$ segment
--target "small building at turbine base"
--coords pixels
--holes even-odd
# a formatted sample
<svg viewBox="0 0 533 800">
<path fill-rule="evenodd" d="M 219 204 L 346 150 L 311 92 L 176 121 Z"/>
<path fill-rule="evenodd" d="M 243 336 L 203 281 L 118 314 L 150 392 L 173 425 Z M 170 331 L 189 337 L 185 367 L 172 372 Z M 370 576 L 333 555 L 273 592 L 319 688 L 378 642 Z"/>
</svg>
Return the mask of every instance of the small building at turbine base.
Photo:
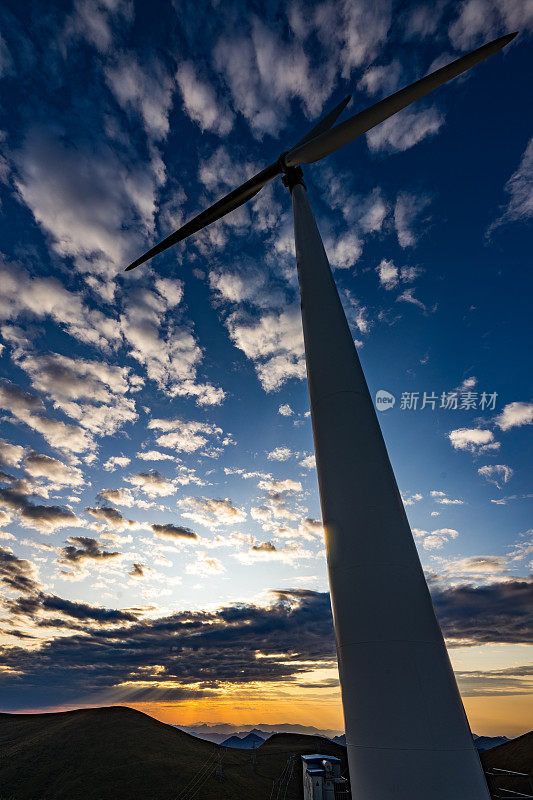
<svg viewBox="0 0 533 800">
<path fill-rule="evenodd" d="M 303 780 L 304 800 L 349 800 L 348 784 L 345 778 L 341 777 L 341 760 L 333 756 L 315 754 L 301 756 L 303 768 Z"/>
</svg>

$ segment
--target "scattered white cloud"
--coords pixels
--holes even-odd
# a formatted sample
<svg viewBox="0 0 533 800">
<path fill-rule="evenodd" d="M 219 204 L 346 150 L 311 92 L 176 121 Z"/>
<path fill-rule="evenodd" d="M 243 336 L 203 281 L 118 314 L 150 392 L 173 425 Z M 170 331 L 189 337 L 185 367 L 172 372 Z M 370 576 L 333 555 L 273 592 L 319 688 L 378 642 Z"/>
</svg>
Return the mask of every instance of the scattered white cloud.
<svg viewBox="0 0 533 800">
<path fill-rule="evenodd" d="M 427 223 L 427 219 L 420 219 L 420 216 L 430 203 L 432 199 L 428 196 L 423 194 L 416 195 L 408 192 L 400 192 L 397 197 L 394 209 L 394 223 L 396 230 L 399 244 L 403 248 L 411 247 L 415 245 L 417 240 L 417 232 L 415 228 Z"/>
<path fill-rule="evenodd" d="M 314 553 L 303 549 L 296 541 L 290 542 L 282 547 L 277 546 L 269 541 L 259 543 L 255 543 L 248 550 L 235 553 L 234 558 L 244 565 L 251 565 L 258 562 L 267 562 L 276 561 L 288 564 L 293 564 L 299 560 L 306 558 L 314 558 Z"/>
<path fill-rule="evenodd" d="M 349 269 L 353 267 L 358 260 L 362 252 L 362 244 L 357 232 L 350 231 L 337 236 L 333 239 L 329 240 L 325 242 L 329 263 L 333 268 L 342 269 Z"/>
<path fill-rule="evenodd" d="M 0 385 L 0 407 L 8 411 L 17 420 L 24 423 L 29 427 L 39 433 L 52 447 L 75 454 L 84 452 L 94 447 L 94 441 L 91 435 L 79 426 L 66 423 L 46 416 L 42 411 L 44 407 L 42 401 L 34 395 L 24 392 L 12 384 L 6 382 Z"/>
<path fill-rule="evenodd" d="M 349 290 L 345 289 L 341 294 L 341 299 L 348 322 L 352 331 L 363 335 L 367 334 L 370 330 L 372 323 L 369 318 L 369 312 L 367 307 L 363 305 L 359 299 Z M 356 346 L 361 346 L 362 342 L 355 340 Z"/>
<path fill-rule="evenodd" d="M 121 456 L 111 456 L 103 465 L 104 470 L 109 471 L 114 471 L 118 467 L 126 467 L 131 463 L 131 459 L 129 457 Z"/>
<path fill-rule="evenodd" d="M 427 313 L 427 308 L 424 303 L 414 296 L 415 288 L 409 288 L 402 293 L 396 298 L 396 302 L 405 302 L 414 305 L 422 310 L 423 313 Z"/>
<path fill-rule="evenodd" d="M 115 505 L 117 505 L 128 507 L 133 507 L 135 504 L 135 498 L 129 489 L 121 487 L 117 489 L 104 489 L 99 492 L 96 498 Z"/>
<path fill-rule="evenodd" d="M 264 490 L 278 493 L 291 492 L 302 492 L 302 485 L 300 481 L 296 481 L 292 479 L 277 479 L 269 478 L 267 479 L 261 479 L 258 483 L 258 487 Z"/>
<path fill-rule="evenodd" d="M 473 389 L 478 383 L 477 377 L 473 376 L 469 376 L 463 380 L 461 384 L 457 387 L 455 391 L 456 391 L 460 394 L 468 391 Z"/>
<path fill-rule="evenodd" d="M 242 509 L 234 506 L 230 499 L 215 499 L 203 497 L 196 497 L 190 496 L 178 500 L 177 504 L 183 510 L 182 515 L 212 530 L 216 530 L 221 526 L 226 526 L 242 523 L 246 518 L 246 512 Z"/>
<path fill-rule="evenodd" d="M 437 134 L 444 122 L 444 116 L 434 107 L 420 111 L 404 109 L 369 131 L 366 136 L 369 149 L 373 152 L 398 152 L 407 150 L 428 137 Z"/>
<path fill-rule="evenodd" d="M 5 440 L 0 438 L 0 465 L 11 467 L 17 467 L 24 456 L 25 451 L 24 447 L 10 443 Z"/>
<path fill-rule="evenodd" d="M 397 286 L 399 278 L 399 273 L 398 269 L 391 260 L 383 259 L 382 260 L 376 269 L 378 273 L 381 286 L 387 290 L 391 290 Z"/>
<path fill-rule="evenodd" d="M 465 504 L 463 500 L 456 498 L 449 498 L 445 492 L 438 490 L 431 490 L 430 495 L 435 501 L 437 503 L 441 505 L 460 505 Z"/>
<path fill-rule="evenodd" d="M 414 493 L 414 494 L 404 497 L 402 494 L 402 499 L 404 504 L 409 506 L 413 505 L 421 500 L 422 500 L 423 496 L 421 493 Z"/>
<path fill-rule="evenodd" d="M 396 267 L 392 260 L 382 259 L 376 270 L 379 277 L 380 285 L 387 290 L 391 290 L 397 287 L 400 282 L 405 283 L 412 283 L 418 276 L 421 270 L 417 267 L 403 266 L 400 268 Z M 402 301 L 409 302 L 419 305 L 419 301 L 413 297 L 414 287 L 403 293 L 398 299 Z"/>
<path fill-rule="evenodd" d="M 121 327 L 124 337 L 129 344 L 132 357 L 145 367 L 148 377 L 169 395 L 195 398 L 197 405 L 219 405 L 226 395 L 223 390 L 210 384 L 197 382 L 197 369 L 203 357 L 203 353 L 189 327 L 176 325 L 177 311 L 183 296 L 183 282 L 176 280 L 165 279 L 156 282 L 154 292 L 147 289 L 130 289 L 125 302 L 125 310 L 121 318 Z"/>
<path fill-rule="evenodd" d="M 454 429 L 447 435 L 454 449 L 470 451 L 475 454 L 498 449 L 500 444 L 494 440 L 494 434 L 489 429 L 469 428 Z"/>
<path fill-rule="evenodd" d="M 154 461 L 173 460 L 176 458 L 174 456 L 160 451 L 154 450 L 150 450 L 148 451 L 141 451 L 136 454 L 137 458 L 147 461 Z"/>
<path fill-rule="evenodd" d="M 148 429 L 162 431 L 156 437 L 156 441 L 160 446 L 173 449 L 178 452 L 192 453 L 214 444 L 218 445 L 223 434 L 222 429 L 213 424 L 195 421 L 186 421 L 178 418 L 174 419 L 150 419 Z"/>
<path fill-rule="evenodd" d="M 89 485 L 81 469 L 72 465 L 68 465 L 58 459 L 34 452 L 31 452 L 26 458 L 24 462 L 24 469 L 26 474 L 35 479 L 43 478 L 50 482 L 49 488 L 57 490 L 66 487 L 84 487 Z"/>
<path fill-rule="evenodd" d="M 174 81 L 159 61 L 153 56 L 148 64 L 141 65 L 134 54 L 122 52 L 115 63 L 106 67 L 105 74 L 108 84 L 118 103 L 126 111 L 134 114 L 142 120 L 148 137 L 154 141 L 165 139 L 169 129 L 168 117 L 172 104 Z"/>
<path fill-rule="evenodd" d="M 499 488 L 501 488 L 501 484 L 505 484 L 509 482 L 513 474 L 512 468 L 506 465 L 496 464 L 498 465 L 486 465 L 478 468 L 478 473 L 482 476 L 489 482 L 494 484 Z"/>
<path fill-rule="evenodd" d="M 12 519 L 12 515 L 8 513 L 8 512 L 1 509 L 0 510 L 0 527 L 2 527 L 10 523 Z"/>
<path fill-rule="evenodd" d="M 134 10 L 132 0 L 74 0 L 73 11 L 67 18 L 63 34 L 63 38 L 66 43 L 82 38 L 97 48 L 100 52 L 105 53 L 114 46 L 116 29 L 119 25 L 122 29 L 132 21 Z"/>
<path fill-rule="evenodd" d="M 164 177 L 159 156 L 153 153 L 151 161 L 128 162 L 118 149 L 103 143 L 73 146 L 60 131 L 42 128 L 33 128 L 29 132 L 20 151 L 14 157 L 19 170 L 15 183 L 21 198 L 50 238 L 52 247 L 59 256 L 72 259 L 80 271 L 96 275 L 105 280 L 112 278 L 139 251 L 153 229 L 156 206 L 156 194 Z"/>
<path fill-rule="evenodd" d="M 124 312 L 121 318 L 121 326 L 124 337 L 131 347 L 131 356 L 145 367 L 148 377 L 171 396 L 193 397 L 198 405 L 218 405 L 225 397 L 224 391 L 211 385 L 197 382 L 197 368 L 203 357 L 202 351 L 188 325 L 177 326 L 175 322 L 177 315 L 176 307 L 180 305 L 183 294 L 183 282 L 166 279 L 155 282 L 155 292 L 147 289 L 131 289 L 128 293 Z"/>
<path fill-rule="evenodd" d="M 209 556 L 204 552 L 198 553 L 196 561 L 187 564 L 185 569 L 187 574 L 205 576 L 220 574 L 226 571 L 225 567 L 219 559 Z"/>
<path fill-rule="evenodd" d="M 309 37 L 317 37 L 344 79 L 349 78 L 354 70 L 375 59 L 386 40 L 392 19 L 392 4 L 387 0 L 361 0 L 356 3 L 345 0 L 334 3 L 323 3 L 313 7 L 302 3 L 293 3 L 289 10 L 289 23 L 296 37 L 304 44 Z"/>
<path fill-rule="evenodd" d="M 406 39 L 412 39 L 418 41 L 432 36 L 437 30 L 443 12 L 446 7 L 446 0 L 438 0 L 431 3 L 431 5 L 423 4 L 414 7 L 406 11 L 404 15 L 404 34 Z"/>
<path fill-rule="evenodd" d="M 494 421 L 501 430 L 506 431 L 515 427 L 519 427 L 533 423 L 533 403 L 527 402 L 513 402 L 504 406 L 500 415 L 497 416 Z"/>
<path fill-rule="evenodd" d="M 272 531 L 279 535 L 279 520 L 298 521 L 301 517 L 301 510 L 296 501 L 296 496 L 302 492 L 302 482 L 291 479 L 275 479 L 270 476 L 262 476 L 258 483 L 258 487 L 267 493 L 259 506 L 252 507 L 250 514 L 252 518 L 261 524 L 264 530 Z M 293 533 L 288 532 L 293 538 Z"/>
<path fill-rule="evenodd" d="M 230 314 L 226 322 L 230 337 L 235 345 L 253 362 L 261 384 L 267 392 L 278 389 L 289 379 L 294 377 L 300 379 L 305 378 L 305 363 L 300 308 L 295 304 L 279 312 L 267 312 L 255 317 L 247 316 L 237 312 Z"/>
<path fill-rule="evenodd" d="M 116 347 L 120 340 L 120 327 L 118 321 L 96 309 L 89 308 L 80 294 L 68 290 L 54 277 L 31 277 L 27 270 L 18 266 L 0 263 L 0 280 L 2 287 L 0 298 L 0 320 L 14 320 L 20 317 L 40 319 L 48 318 L 52 320 L 74 338 L 86 344 L 90 344 L 107 350 Z M 10 341 L 10 333 L 17 333 L 3 327 L 3 337 Z"/>
<path fill-rule="evenodd" d="M 518 168 L 509 179 L 505 186 L 505 190 L 509 197 L 507 208 L 492 224 L 489 229 L 489 233 L 499 226 L 507 223 L 530 219 L 533 215 L 533 138 L 531 138 L 522 157 Z"/>
<path fill-rule="evenodd" d="M 233 107 L 244 116 L 255 136 L 261 138 L 267 133 L 274 135 L 282 128 L 288 115 L 291 99 L 297 99 L 301 101 L 304 110 L 308 117 L 320 113 L 333 87 L 334 72 L 325 64 L 314 70 L 308 56 L 298 41 L 285 42 L 274 27 L 267 27 L 255 17 L 251 25 L 251 31 L 241 35 L 236 33 L 221 36 L 213 51 L 216 70 L 223 75 L 231 94 Z"/>
<path fill-rule="evenodd" d="M 274 449 L 267 454 L 268 460 L 282 461 L 286 461 L 290 459 L 294 454 L 292 450 L 287 447 L 279 446 Z"/>
<path fill-rule="evenodd" d="M 358 88 L 365 91 L 370 95 L 389 95 L 396 91 L 399 87 L 402 81 L 402 68 L 399 61 L 395 58 L 391 63 L 387 64 L 371 66 L 366 69 L 358 83 Z"/>
<path fill-rule="evenodd" d="M 447 528 L 437 529 L 430 532 L 420 529 L 414 528 L 413 533 L 417 538 L 421 540 L 424 548 L 429 550 L 440 549 L 448 542 L 456 538 L 459 534 L 457 530 Z"/>
<path fill-rule="evenodd" d="M 484 555 L 478 555 L 445 562 L 443 571 L 447 578 L 457 577 L 481 580 L 492 580 L 496 577 L 504 576 L 506 574 L 508 565 L 506 556 Z"/>
<path fill-rule="evenodd" d="M 15 359 L 18 366 L 28 374 L 35 389 L 49 398 L 55 407 L 76 421 L 84 428 L 97 435 L 112 434 L 125 425 L 138 419 L 134 399 L 125 395 L 130 391 L 138 388 L 138 378 L 126 367 L 113 366 L 102 360 L 95 361 L 79 358 L 74 359 L 57 353 L 38 354 L 21 352 Z"/>
<path fill-rule="evenodd" d="M 449 36 L 454 47 L 464 50 L 470 50 L 500 35 L 517 30 L 521 31 L 533 30 L 533 4 L 528 0 L 473 0 L 464 0 L 458 7 L 458 15 L 449 26 Z"/>
<path fill-rule="evenodd" d="M 226 136 L 232 128 L 234 116 L 230 110 L 218 101 L 214 90 L 208 82 L 200 77 L 196 66 L 190 62 L 183 62 L 179 67 L 177 73 L 177 81 L 180 91 L 185 111 L 191 119 L 198 124 L 202 131 L 207 130 L 215 132 L 222 136 Z"/>
<path fill-rule="evenodd" d="M 290 416 L 294 415 L 294 412 L 289 404 L 283 404 L 279 406 L 278 413 L 279 414 L 283 416 Z"/>
<path fill-rule="evenodd" d="M 176 493 L 177 489 L 175 483 L 162 475 L 156 470 L 152 470 L 147 472 L 142 472 L 126 477 L 125 480 L 151 498 L 162 497 L 168 496 Z"/>
<path fill-rule="evenodd" d="M 79 527 L 83 525 L 75 513 L 68 508 L 56 505 L 43 505 L 34 503 L 26 492 L 24 485 L 20 486 L 15 482 L 12 486 L 5 488 L 0 488 L 0 507 L 15 512 L 18 516 L 20 524 L 24 527 L 40 531 L 41 533 L 48 534 L 65 527 Z"/>
<path fill-rule="evenodd" d="M 311 470 L 316 468 L 316 458 L 314 454 L 309 454 L 302 459 L 299 463 L 303 468 Z"/>
</svg>

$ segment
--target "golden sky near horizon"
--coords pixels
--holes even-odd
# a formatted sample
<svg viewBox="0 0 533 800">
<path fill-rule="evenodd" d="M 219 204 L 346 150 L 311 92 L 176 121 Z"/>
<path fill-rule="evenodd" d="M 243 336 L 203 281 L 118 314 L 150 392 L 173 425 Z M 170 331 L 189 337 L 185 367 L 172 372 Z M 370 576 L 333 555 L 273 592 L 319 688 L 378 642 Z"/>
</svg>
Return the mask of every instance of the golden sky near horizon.
<svg viewBox="0 0 533 800">
<path fill-rule="evenodd" d="M 186 726 L 198 723 L 228 723 L 255 726 L 261 723 L 296 723 L 324 729 L 343 731 L 342 706 L 338 687 L 316 688 L 316 684 L 337 678 L 337 668 L 312 670 L 298 686 L 289 683 L 250 685 L 228 690 L 226 694 L 216 694 L 208 698 L 199 698 L 179 703 L 126 703 L 162 721 Z M 462 698 L 472 731 L 479 735 L 516 737 L 533 729 L 533 693 L 528 691 L 526 682 L 521 686 L 508 688 L 503 677 L 499 687 L 493 686 L 492 693 L 500 690 L 501 694 L 470 696 L 468 688 L 462 689 Z M 462 675 L 479 670 L 498 670 L 514 658 L 517 664 L 524 663 L 533 651 L 533 647 L 499 645 L 450 649 L 450 656 L 460 684 Z M 305 683 L 312 684 L 314 688 L 305 688 Z"/>
</svg>

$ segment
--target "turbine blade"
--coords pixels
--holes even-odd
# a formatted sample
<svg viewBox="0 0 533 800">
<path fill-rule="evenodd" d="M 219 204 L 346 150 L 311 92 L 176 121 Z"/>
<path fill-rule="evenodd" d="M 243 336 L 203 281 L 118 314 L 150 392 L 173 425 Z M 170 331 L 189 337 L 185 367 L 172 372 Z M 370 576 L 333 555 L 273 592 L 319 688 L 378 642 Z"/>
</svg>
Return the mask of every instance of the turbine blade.
<svg viewBox="0 0 533 800">
<path fill-rule="evenodd" d="M 348 95 L 334 109 L 325 116 L 300 140 L 291 148 L 293 149 L 316 137 L 330 129 L 340 115 L 351 99 L 352 95 Z"/>
<path fill-rule="evenodd" d="M 456 60 L 397 92 L 309 141 L 296 146 L 286 154 L 284 162 L 289 167 L 315 162 L 337 150 L 435 89 L 466 71 L 497 52 L 513 40 L 518 33 L 511 33 L 493 41 Z"/>
<path fill-rule="evenodd" d="M 264 169 L 249 180 L 228 194 L 178 229 L 126 267 L 125 271 L 131 270 L 172 246 L 204 228 L 239 207 L 256 195 L 268 182 L 282 172 L 281 167 L 277 162 Z"/>
</svg>

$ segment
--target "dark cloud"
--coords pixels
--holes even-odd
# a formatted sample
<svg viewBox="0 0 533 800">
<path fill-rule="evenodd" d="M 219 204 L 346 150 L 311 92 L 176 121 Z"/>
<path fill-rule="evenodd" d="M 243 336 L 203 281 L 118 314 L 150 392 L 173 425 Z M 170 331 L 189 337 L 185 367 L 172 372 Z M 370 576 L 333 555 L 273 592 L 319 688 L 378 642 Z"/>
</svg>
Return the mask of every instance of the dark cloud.
<svg viewBox="0 0 533 800">
<path fill-rule="evenodd" d="M 79 525 L 79 519 L 71 510 L 60 506 L 47 506 L 33 503 L 26 494 L 13 487 L 2 487 L 0 491 L 0 505 L 8 508 L 17 512 L 22 522 L 27 526 L 45 532 L 62 527 Z"/>
<path fill-rule="evenodd" d="M 171 538 L 199 539 L 198 538 L 197 534 L 189 528 L 181 526 L 177 526 L 169 523 L 167 524 L 161 524 L 155 523 L 150 526 L 152 530 L 157 536 Z"/>
<path fill-rule="evenodd" d="M 0 581 L 9 588 L 19 592 L 30 593 L 37 591 L 40 587 L 34 576 L 35 572 L 35 568 L 29 561 L 19 558 L 5 548 L 0 547 Z"/>
<path fill-rule="evenodd" d="M 137 578 L 141 578 L 145 577 L 145 573 L 146 567 L 139 563 L 133 563 L 131 570 L 129 572 L 129 576 Z"/>
<path fill-rule="evenodd" d="M 106 560 L 114 558 L 122 554 L 121 553 L 102 550 L 99 541 L 91 537 L 69 537 L 67 541 L 71 543 L 60 549 L 60 563 L 79 564 L 84 561 L 89 560 Z"/>
<path fill-rule="evenodd" d="M 433 598 L 437 614 L 445 636 L 452 645 L 463 642 L 479 644 L 490 643 L 512 643 L 529 644 L 533 639 L 533 579 L 526 578 L 499 582 L 483 586 L 461 585 L 433 592 Z"/>
<path fill-rule="evenodd" d="M 92 516 L 104 522 L 109 526 L 121 530 L 130 527 L 138 527 L 138 523 L 132 520 L 126 519 L 116 508 L 105 506 L 107 507 L 89 507 L 84 510 Z"/>
<path fill-rule="evenodd" d="M 7 381 L 0 381 L 0 407 L 4 408 L 15 414 L 22 412 L 30 412 L 40 410 L 43 406 L 42 402 L 39 398 L 32 394 L 25 392 L 15 385 Z"/>
<path fill-rule="evenodd" d="M 10 474 L 5 472 L 2 470 L 0 470 L 0 482 L 7 483 L 12 483 L 18 480 L 15 477 Z"/>
<path fill-rule="evenodd" d="M 315 682 L 309 682 L 301 681 L 297 685 L 307 689 L 314 689 L 335 688 L 339 686 L 340 682 L 338 678 L 329 678 L 321 681 Z"/>
<path fill-rule="evenodd" d="M 261 552 L 276 552 L 276 548 L 269 540 L 268 542 L 264 542 L 258 545 L 253 545 L 251 549 L 252 551 Z"/>
<path fill-rule="evenodd" d="M 36 452 L 31 452 L 26 458 L 24 462 L 24 469 L 27 474 L 33 478 L 44 478 L 60 486 L 84 486 L 84 481 L 83 474 L 79 468 L 70 466 L 59 460 Z"/>
<path fill-rule="evenodd" d="M 124 622 L 132 622 L 139 618 L 137 614 L 131 611 L 101 608 L 85 603 L 71 601 L 60 597 L 39 592 L 37 595 L 29 597 L 20 597 L 8 603 L 7 606 L 12 614 L 35 617 L 39 611 L 55 613 L 80 621 L 94 620 L 98 623 L 105 624 Z"/>
<path fill-rule="evenodd" d="M 122 523 L 126 520 L 117 509 L 110 507 L 87 507 L 85 511 L 95 518 L 104 520 L 113 524 Z"/>
<path fill-rule="evenodd" d="M 529 664 L 507 668 L 483 671 L 463 671 L 456 673 L 461 692 L 464 697 L 481 696 L 501 696 L 529 694 L 533 691 L 533 665 Z"/>
<path fill-rule="evenodd" d="M 71 634 L 50 641 L 38 650 L 7 648 L 0 652 L 3 663 L 23 671 L 17 679 L 17 693 L 7 703 L 10 708 L 23 707 L 31 695 L 35 703 L 52 690 L 57 702 L 79 702 L 82 697 L 105 697 L 106 701 L 117 702 L 131 698 L 164 700 L 188 691 L 191 685 L 216 691 L 222 684 L 302 680 L 309 667 L 335 664 L 335 648 L 329 594 L 305 589 L 284 589 L 273 592 L 271 605 L 235 604 L 212 611 L 185 611 L 156 619 L 117 620 L 113 625 L 93 625 L 89 613 L 84 624 L 82 610 L 74 618 Z M 434 592 L 435 605 L 448 641 L 452 646 L 460 644 L 530 642 L 533 634 L 533 625 L 530 599 L 531 581 L 519 580 L 492 584 L 485 587 L 459 586 Z M 0 679 L 0 687 L 15 688 L 7 672 Z M 499 683 L 517 681 L 521 675 L 498 675 Z M 83 603 L 57 610 L 64 614 L 84 608 Z M 170 687 L 168 694 L 159 685 L 163 682 Z"/>
<path fill-rule="evenodd" d="M 56 700 L 78 702 L 80 698 L 104 692 L 108 698 L 168 700 L 187 695 L 193 682 L 201 689 L 215 689 L 227 681 L 235 683 L 286 680 L 308 669 L 300 662 L 332 663 L 336 657 L 328 595 L 309 591 L 285 592 L 274 594 L 271 606 L 235 605 L 213 611 L 180 612 L 164 618 L 108 626 L 76 625 L 72 634 L 52 640 L 37 651 L 9 648 L 0 651 L 4 664 L 17 666 L 24 673 L 17 681 L 17 691 L 4 699 L 2 690 L 15 689 L 5 676 L 0 675 L 0 703 L 9 708 L 24 707 L 30 697 L 38 699 L 52 692 Z M 168 691 L 159 685 L 163 681 L 170 686 Z M 267 658 L 255 658 L 256 653 L 271 656 Z M 158 664 L 158 670 L 151 671 L 152 664 Z M 127 690 L 119 685 L 128 681 Z M 136 687 L 136 679 L 143 684 Z"/>
</svg>

